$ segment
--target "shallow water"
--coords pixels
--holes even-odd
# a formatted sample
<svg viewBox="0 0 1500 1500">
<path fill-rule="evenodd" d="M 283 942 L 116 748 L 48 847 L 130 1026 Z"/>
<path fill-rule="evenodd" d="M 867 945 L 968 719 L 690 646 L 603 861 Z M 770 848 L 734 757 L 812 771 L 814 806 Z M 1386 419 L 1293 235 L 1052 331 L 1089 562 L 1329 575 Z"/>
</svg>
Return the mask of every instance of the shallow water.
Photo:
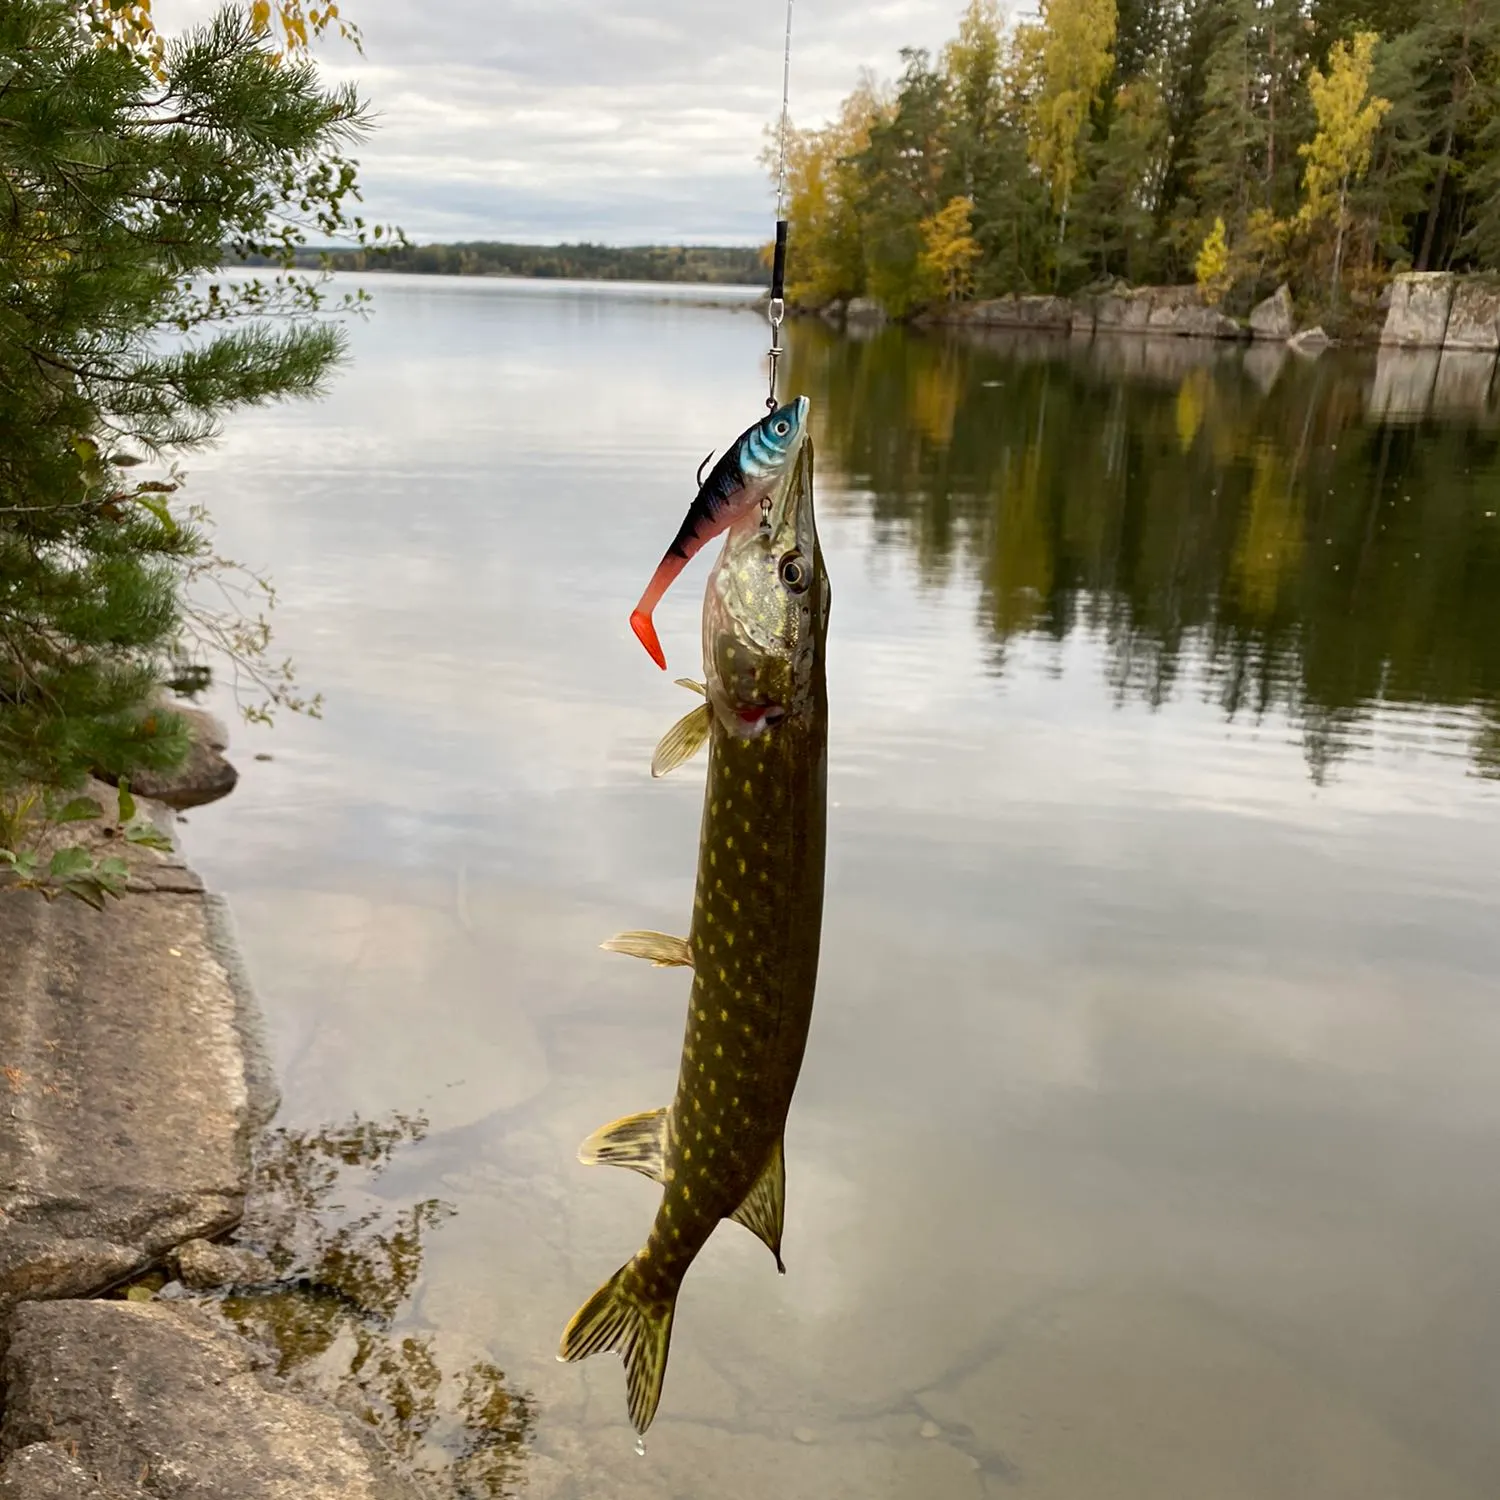
<svg viewBox="0 0 1500 1500">
<path fill-rule="evenodd" d="M 484 281 L 368 277 L 377 305 L 328 401 L 249 414 L 190 471 L 228 552 L 275 576 L 279 644 L 327 699 L 326 717 L 234 731 L 241 788 L 190 818 L 188 849 L 210 884 L 230 895 L 286 1094 L 256 1233 L 310 1278 L 304 1295 L 245 1302 L 304 1371 L 360 1400 L 395 1444 L 462 1495 L 884 1497 L 1480 1497 L 1500 1480 L 1500 1306 L 1493 1269 L 1500 1259 L 1500 923 L 1500 391 L 1483 362 L 1297 357 L 1184 342 L 849 337 L 794 323 L 787 384 L 813 397 L 821 532 L 832 583 L 829 878 L 819 1002 L 788 1133 L 787 1277 L 737 1225 L 719 1229 L 684 1285 L 661 1414 L 636 1458 L 616 1360 L 557 1365 L 556 1338 L 577 1304 L 642 1241 L 658 1196 L 640 1177 L 579 1167 L 574 1148 L 598 1124 L 671 1097 L 686 981 L 596 950 L 619 927 L 686 928 L 696 856 L 702 763 L 653 784 L 650 749 L 688 702 L 669 678 L 696 669 L 701 560 L 656 616 L 672 673 L 651 666 L 625 619 L 690 496 L 694 468 L 757 414 L 764 327 L 751 313 Z"/>
</svg>

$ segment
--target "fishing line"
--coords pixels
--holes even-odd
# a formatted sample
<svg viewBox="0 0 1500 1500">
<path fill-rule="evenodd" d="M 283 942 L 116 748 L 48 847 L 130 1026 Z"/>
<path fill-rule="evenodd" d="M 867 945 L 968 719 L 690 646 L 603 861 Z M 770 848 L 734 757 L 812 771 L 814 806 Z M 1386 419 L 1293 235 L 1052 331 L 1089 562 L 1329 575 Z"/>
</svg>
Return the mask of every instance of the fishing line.
<svg viewBox="0 0 1500 1500">
<path fill-rule="evenodd" d="M 771 344 L 768 353 L 768 409 L 774 410 L 777 404 L 776 392 L 777 368 L 781 355 L 780 332 L 785 313 L 784 284 L 788 224 L 784 215 L 789 109 L 789 79 L 793 0 L 787 0 L 783 65 L 783 88 L 780 120 L 774 257 L 768 311 L 771 333 Z"/>
</svg>

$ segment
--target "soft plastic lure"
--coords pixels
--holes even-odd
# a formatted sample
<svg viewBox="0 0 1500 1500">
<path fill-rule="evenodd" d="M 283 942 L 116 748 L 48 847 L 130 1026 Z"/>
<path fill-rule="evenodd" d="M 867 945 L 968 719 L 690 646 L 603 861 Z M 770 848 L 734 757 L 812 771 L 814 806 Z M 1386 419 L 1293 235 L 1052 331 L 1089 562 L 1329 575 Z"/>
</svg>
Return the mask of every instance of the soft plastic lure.
<svg viewBox="0 0 1500 1500">
<path fill-rule="evenodd" d="M 652 658 L 665 671 L 666 660 L 652 621 L 653 610 L 692 557 L 707 543 L 757 506 L 767 502 L 795 459 L 801 446 L 809 405 L 808 398 L 801 396 L 775 409 L 740 435 L 714 466 L 701 485 L 674 540 L 665 553 L 630 618 L 632 629 Z"/>
</svg>

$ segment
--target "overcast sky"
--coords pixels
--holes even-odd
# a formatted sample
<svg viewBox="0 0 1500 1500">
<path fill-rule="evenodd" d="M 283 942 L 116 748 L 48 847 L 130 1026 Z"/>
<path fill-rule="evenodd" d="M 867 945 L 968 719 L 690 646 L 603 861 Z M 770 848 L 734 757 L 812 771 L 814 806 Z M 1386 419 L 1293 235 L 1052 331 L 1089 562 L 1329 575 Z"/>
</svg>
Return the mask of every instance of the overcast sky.
<svg viewBox="0 0 1500 1500">
<path fill-rule="evenodd" d="M 368 217 L 398 221 L 416 241 L 480 238 L 533 241 L 586 238 L 614 243 L 674 242 L 753 243 L 769 238 L 773 200 L 756 160 L 763 126 L 779 112 L 784 0 L 341 0 L 365 33 L 364 59 L 335 38 L 318 49 L 331 76 L 353 76 L 379 116 L 379 128 L 360 153 Z M 889 77 L 899 71 L 901 45 L 937 47 L 954 31 L 963 0 L 795 0 L 791 108 L 797 123 L 815 123 L 831 115 L 864 64 Z M 214 10 L 212 0 L 157 0 L 155 12 L 168 30 Z"/>
</svg>

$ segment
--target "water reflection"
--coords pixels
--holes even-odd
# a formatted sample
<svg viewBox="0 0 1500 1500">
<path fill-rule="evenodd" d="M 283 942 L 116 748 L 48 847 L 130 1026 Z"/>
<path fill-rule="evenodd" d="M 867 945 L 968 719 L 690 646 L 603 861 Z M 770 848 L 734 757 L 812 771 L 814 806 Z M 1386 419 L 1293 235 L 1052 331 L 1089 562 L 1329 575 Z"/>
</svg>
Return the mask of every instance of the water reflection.
<svg viewBox="0 0 1500 1500">
<path fill-rule="evenodd" d="M 377 1431 L 388 1448 L 450 1500 L 495 1500 L 517 1492 L 534 1423 L 534 1401 L 489 1360 L 477 1359 L 459 1370 L 446 1370 L 430 1336 L 407 1331 L 401 1324 L 422 1272 L 425 1241 L 455 1210 L 434 1197 L 393 1208 L 370 1191 L 401 1149 L 425 1138 L 426 1120 L 394 1112 L 380 1122 L 359 1118 L 314 1130 L 275 1129 L 265 1139 L 240 1240 L 262 1253 L 279 1274 L 274 1285 L 236 1289 L 221 1306 L 241 1330 L 271 1346 L 281 1375 L 299 1373 L 354 1411 Z"/>
<path fill-rule="evenodd" d="M 709 761 L 691 931 L 686 941 L 647 931 L 622 934 L 605 946 L 667 966 L 690 966 L 694 972 L 676 1093 L 670 1106 L 616 1120 L 584 1141 L 580 1160 L 630 1168 L 663 1185 L 661 1203 L 644 1247 L 579 1309 L 563 1334 L 559 1355 L 568 1362 L 613 1349 L 624 1359 L 629 1415 L 638 1433 L 650 1427 L 660 1401 L 677 1298 L 686 1273 L 722 1219 L 733 1218 L 767 1244 L 780 1272 L 785 1203 L 784 1130 L 811 1023 L 821 935 L 826 838 L 828 716 L 826 646 L 830 591 L 814 523 L 811 443 L 796 435 L 797 456 L 763 517 L 758 507 L 730 528 L 706 590 L 703 625 L 705 682 L 695 686 L 705 699 L 667 733 L 653 763 L 653 774 L 665 773 L 707 742 Z"/>
<path fill-rule="evenodd" d="M 1087 341 L 1045 336 L 922 338 L 891 329 L 857 341 L 805 322 L 792 343 L 790 381 L 814 397 L 815 430 L 856 491 L 865 491 L 883 543 L 910 549 L 930 583 L 961 569 L 977 574 L 993 671 L 1005 672 L 1006 644 L 1023 634 L 1061 641 L 1079 629 L 1103 639 L 1115 693 L 1158 705 L 1190 683 L 1232 717 L 1283 711 L 1301 728 L 1310 772 L 1319 780 L 1381 703 L 1470 710 L 1475 770 L 1493 776 L 1500 720 L 1500 415 L 1493 392 L 1494 356 L 1429 356 L 1390 349 L 1370 358 L 1301 360 L 1281 348 L 1242 351 L 1206 341 L 1115 336 Z"/>
</svg>

